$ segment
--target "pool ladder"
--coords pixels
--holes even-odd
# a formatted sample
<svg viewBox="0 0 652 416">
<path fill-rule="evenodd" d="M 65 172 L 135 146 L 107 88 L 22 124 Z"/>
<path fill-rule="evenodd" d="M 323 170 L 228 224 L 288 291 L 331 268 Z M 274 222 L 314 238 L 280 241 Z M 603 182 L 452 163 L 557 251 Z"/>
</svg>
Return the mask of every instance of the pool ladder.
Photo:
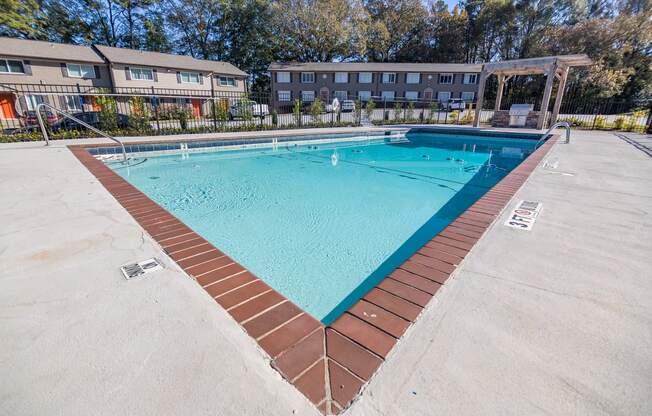
<svg viewBox="0 0 652 416">
<path fill-rule="evenodd" d="M 565 121 L 560 121 L 562 122 L 557 122 L 552 125 L 540 138 L 535 145 L 535 149 L 544 141 L 553 130 L 560 127 L 564 127 L 566 131 L 566 138 L 564 143 L 567 144 L 570 142 L 570 138 L 571 128 L 569 123 Z"/>
<path fill-rule="evenodd" d="M 40 111 L 45 108 L 52 112 L 62 115 L 64 117 L 69 119 L 94 132 L 119 144 L 121 147 L 123 157 L 122 161 L 123 165 L 128 163 L 125 147 L 122 141 L 114 137 L 109 135 L 72 115 L 62 110 L 56 108 L 46 103 L 39 103 L 36 107 L 36 113 L 41 132 L 45 140 L 45 145 L 49 146 L 49 136 Z"/>
</svg>

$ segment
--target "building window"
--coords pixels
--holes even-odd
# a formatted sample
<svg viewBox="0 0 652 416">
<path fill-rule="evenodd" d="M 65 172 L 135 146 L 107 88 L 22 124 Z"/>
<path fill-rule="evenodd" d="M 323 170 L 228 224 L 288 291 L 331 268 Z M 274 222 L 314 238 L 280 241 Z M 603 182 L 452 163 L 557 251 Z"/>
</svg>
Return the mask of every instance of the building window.
<svg viewBox="0 0 652 416">
<path fill-rule="evenodd" d="M 313 102 L 315 98 L 315 92 L 313 91 L 302 91 L 301 93 L 302 101 L 307 102 Z"/>
<path fill-rule="evenodd" d="M 364 84 L 371 83 L 372 83 L 372 73 L 370 72 L 362 72 L 358 74 L 358 83 Z"/>
<path fill-rule="evenodd" d="M 302 72 L 301 75 L 301 83 L 314 83 L 315 81 L 315 76 L 314 72 Z"/>
<path fill-rule="evenodd" d="M 291 101 L 291 92 L 289 91 L 279 91 L 277 92 L 278 96 L 278 101 L 283 102 L 287 102 Z"/>
<path fill-rule="evenodd" d="M 43 96 L 37 95 L 27 95 L 26 97 L 25 95 L 25 100 L 27 108 L 27 110 L 32 111 L 36 110 L 36 108 L 39 104 L 44 102 L 44 100 Z"/>
<path fill-rule="evenodd" d="M 393 91 L 383 91 L 382 90 L 381 97 L 384 101 L 393 101 L 395 97 L 395 92 Z"/>
<path fill-rule="evenodd" d="M 66 104 L 66 109 L 69 111 L 82 111 L 80 97 L 78 96 L 64 96 L 65 106 Z"/>
<path fill-rule="evenodd" d="M 406 83 L 409 84 L 419 84 L 420 82 L 420 73 L 407 73 L 406 78 Z"/>
<path fill-rule="evenodd" d="M 439 84 L 452 84 L 453 82 L 453 74 L 440 74 L 439 77 Z"/>
<path fill-rule="evenodd" d="M 23 62 L 18 60 L 12 60 L 0 59 L 0 73 L 8 73 L 25 74 L 24 69 Z"/>
<path fill-rule="evenodd" d="M 358 99 L 361 101 L 369 101 L 371 98 L 371 91 L 359 91 L 358 94 Z"/>
<path fill-rule="evenodd" d="M 231 77 L 219 77 L 219 85 L 221 86 L 225 86 L 234 87 L 236 84 L 235 78 Z"/>
<path fill-rule="evenodd" d="M 346 91 L 334 91 L 334 97 L 338 99 L 340 101 L 347 100 L 348 98 L 348 92 Z"/>
<path fill-rule="evenodd" d="M 278 72 L 276 77 L 277 83 L 290 83 L 290 79 L 291 77 L 289 72 Z"/>
<path fill-rule="evenodd" d="M 383 73 L 382 76 L 382 83 L 387 84 L 394 84 L 396 81 L 396 73 Z"/>
<path fill-rule="evenodd" d="M 437 93 L 437 95 L 438 101 L 442 102 L 446 102 L 450 100 L 451 94 L 452 93 L 448 92 L 441 91 Z"/>
<path fill-rule="evenodd" d="M 335 83 L 348 83 L 348 73 L 346 72 L 339 72 L 335 73 Z"/>
<path fill-rule="evenodd" d="M 461 95 L 461 99 L 462 99 L 466 102 L 473 102 L 473 101 L 475 97 L 475 92 L 462 92 Z"/>
<path fill-rule="evenodd" d="M 95 78 L 95 73 L 93 65 L 79 64 L 66 64 L 68 76 L 74 78 Z"/>
<path fill-rule="evenodd" d="M 154 80 L 153 72 L 151 69 L 141 68 L 130 68 L 130 75 L 132 80 Z"/>
<path fill-rule="evenodd" d="M 477 82 L 477 74 L 473 73 L 474 74 L 464 74 L 464 78 L 463 83 L 466 84 L 476 84 Z"/>
<path fill-rule="evenodd" d="M 200 74 L 195 72 L 182 72 L 181 71 L 180 76 L 181 83 L 198 84 L 200 83 Z"/>
<path fill-rule="evenodd" d="M 405 94 L 405 98 L 408 100 L 414 101 L 418 99 L 418 92 L 416 91 L 406 91 Z"/>
</svg>

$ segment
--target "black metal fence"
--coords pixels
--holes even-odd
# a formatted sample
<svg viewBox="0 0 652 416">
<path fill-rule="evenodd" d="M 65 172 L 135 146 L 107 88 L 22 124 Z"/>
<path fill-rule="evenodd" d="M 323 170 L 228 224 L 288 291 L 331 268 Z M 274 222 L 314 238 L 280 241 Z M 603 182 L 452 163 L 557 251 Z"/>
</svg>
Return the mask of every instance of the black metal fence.
<svg viewBox="0 0 652 416">
<path fill-rule="evenodd" d="M 302 128 L 336 126 L 355 126 L 360 124 L 360 112 L 353 108 L 332 108 L 326 105 L 316 106 L 311 103 L 290 102 L 285 105 L 273 105 L 269 94 L 199 90 L 131 88 L 110 89 L 70 85 L 0 84 L 0 96 L 3 100 L 0 115 L 3 141 L 39 140 L 40 134 L 35 110 L 42 102 L 64 111 L 96 127 L 118 136 L 213 132 L 244 131 L 290 128 Z M 93 134 L 57 113 L 46 109 L 43 114 L 53 138 L 71 138 L 88 136 Z"/>
<path fill-rule="evenodd" d="M 40 140 L 35 111 L 39 103 L 46 103 L 72 114 L 90 124 L 118 136 L 262 130 L 270 129 L 417 123 L 424 124 L 472 124 L 475 116 L 475 103 L 458 98 L 444 101 L 429 98 L 359 97 L 344 96 L 328 97 L 308 97 L 282 102 L 273 99 L 269 94 L 202 90 L 140 88 L 119 88 L 111 90 L 103 88 L 72 85 L 0 84 L 0 124 L 2 128 L 2 141 Z M 558 119 L 569 121 L 578 128 L 642 131 L 650 124 L 650 101 L 643 101 L 633 104 L 610 99 L 598 100 L 579 100 L 572 97 L 564 100 Z M 44 113 L 52 138 L 71 138 L 89 136 L 90 132 L 52 112 Z M 479 118 L 482 125 L 490 124 L 493 116 L 493 102 L 486 103 Z M 508 109 L 513 100 L 504 99 L 500 109 Z"/>
</svg>

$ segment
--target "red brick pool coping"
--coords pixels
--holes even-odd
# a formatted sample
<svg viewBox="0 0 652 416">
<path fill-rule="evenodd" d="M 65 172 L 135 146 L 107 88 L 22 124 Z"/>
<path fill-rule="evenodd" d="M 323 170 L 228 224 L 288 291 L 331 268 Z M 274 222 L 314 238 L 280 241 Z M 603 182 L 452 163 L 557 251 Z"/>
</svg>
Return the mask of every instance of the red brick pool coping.
<svg viewBox="0 0 652 416">
<path fill-rule="evenodd" d="M 204 239 L 85 150 L 105 145 L 72 145 L 68 147 L 79 160 L 185 272 L 196 280 L 215 301 L 231 315 L 271 358 L 271 364 L 324 414 L 338 414 L 347 407 L 388 356 L 394 346 L 496 218 L 557 140 L 557 136 L 553 136 L 457 218 L 372 289 L 329 326 L 325 326 Z"/>
</svg>

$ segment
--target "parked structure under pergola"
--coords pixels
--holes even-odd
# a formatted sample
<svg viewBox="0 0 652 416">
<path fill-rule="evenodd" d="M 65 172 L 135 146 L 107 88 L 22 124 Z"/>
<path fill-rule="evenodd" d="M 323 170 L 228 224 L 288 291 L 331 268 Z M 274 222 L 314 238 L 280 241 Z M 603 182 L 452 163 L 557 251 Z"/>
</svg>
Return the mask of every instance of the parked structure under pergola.
<svg viewBox="0 0 652 416">
<path fill-rule="evenodd" d="M 496 75 L 498 79 L 498 85 L 494 111 L 494 118 L 499 113 L 505 82 L 517 75 L 530 75 L 543 74 L 547 77 L 539 113 L 532 111 L 532 115 L 537 117 L 536 128 L 543 129 L 546 124 L 547 115 L 552 93 L 554 80 L 558 79 L 559 83 L 550 121 L 550 125 L 556 121 L 561 105 L 567 78 L 571 67 L 592 65 L 592 62 L 588 56 L 583 54 L 579 54 L 512 60 L 483 64 L 479 82 L 477 102 L 474 123 L 474 127 L 479 127 L 482 107 L 484 99 L 484 93 L 486 82 L 489 76 Z"/>
</svg>

